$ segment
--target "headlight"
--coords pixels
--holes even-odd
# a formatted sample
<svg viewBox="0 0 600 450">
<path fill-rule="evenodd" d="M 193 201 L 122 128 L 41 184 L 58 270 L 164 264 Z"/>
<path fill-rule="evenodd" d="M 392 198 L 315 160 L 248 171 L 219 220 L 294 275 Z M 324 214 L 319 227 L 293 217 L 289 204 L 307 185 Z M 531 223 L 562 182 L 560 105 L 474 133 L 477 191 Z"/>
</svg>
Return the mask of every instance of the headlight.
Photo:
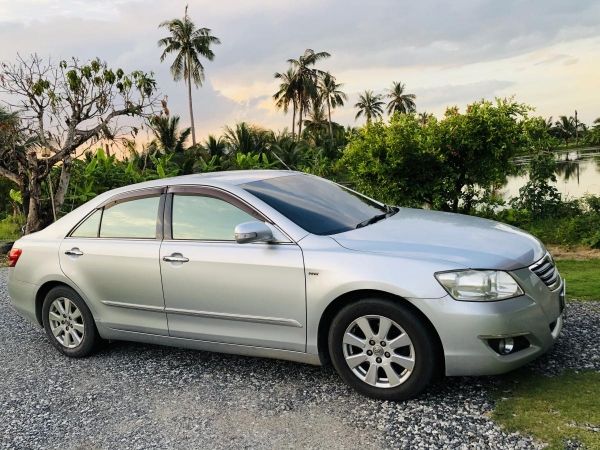
<svg viewBox="0 0 600 450">
<path fill-rule="evenodd" d="M 436 278 L 452 297 L 457 300 L 468 301 L 492 301 L 506 299 L 517 296 L 522 295 L 523 291 L 511 275 L 506 272 L 489 270 L 462 270 L 453 272 L 443 272 L 435 274 Z"/>
</svg>

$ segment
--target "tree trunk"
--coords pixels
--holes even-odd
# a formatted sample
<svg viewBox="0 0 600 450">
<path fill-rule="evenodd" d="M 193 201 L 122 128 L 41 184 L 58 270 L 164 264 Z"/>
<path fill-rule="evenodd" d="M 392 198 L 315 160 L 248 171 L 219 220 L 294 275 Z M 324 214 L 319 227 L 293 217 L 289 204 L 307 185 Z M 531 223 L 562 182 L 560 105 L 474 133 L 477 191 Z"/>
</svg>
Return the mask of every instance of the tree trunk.
<svg viewBox="0 0 600 450">
<path fill-rule="evenodd" d="M 303 106 L 303 100 L 301 97 L 299 107 L 299 119 L 298 126 L 299 124 L 298 133 L 298 139 L 302 138 L 301 137 L 302 129 L 302 124 Z"/>
<path fill-rule="evenodd" d="M 192 142 L 193 146 L 196 146 L 196 141 L 195 130 L 193 110 L 192 99 L 191 76 L 191 70 L 189 66 L 189 60 L 188 63 L 188 95 L 189 109 L 191 125 Z"/>
<path fill-rule="evenodd" d="M 25 230 L 25 235 L 39 230 L 41 227 L 40 207 L 41 203 L 41 185 L 37 179 L 37 173 L 29 173 L 29 195 L 28 212 Z"/>
<path fill-rule="evenodd" d="M 329 130 L 331 141 L 331 145 L 333 148 L 333 134 L 331 116 L 331 105 L 329 97 L 327 100 L 328 112 L 329 126 Z"/>
<path fill-rule="evenodd" d="M 295 125 L 296 117 L 296 103 L 294 100 L 293 105 L 293 113 L 292 132 L 292 137 L 294 140 L 295 136 Z"/>
<path fill-rule="evenodd" d="M 54 200 L 55 207 L 58 212 L 60 212 L 65 200 L 69 185 L 71 172 L 71 158 L 70 156 L 64 159 L 61 170 L 58 186 L 55 193 Z"/>
</svg>

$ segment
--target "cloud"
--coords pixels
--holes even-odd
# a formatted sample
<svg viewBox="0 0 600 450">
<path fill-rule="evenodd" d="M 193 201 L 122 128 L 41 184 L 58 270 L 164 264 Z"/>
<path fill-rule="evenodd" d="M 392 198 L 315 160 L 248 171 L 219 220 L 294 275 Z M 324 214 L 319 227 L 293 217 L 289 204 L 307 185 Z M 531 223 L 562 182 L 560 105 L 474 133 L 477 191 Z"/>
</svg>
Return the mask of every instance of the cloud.
<svg viewBox="0 0 600 450">
<path fill-rule="evenodd" d="M 558 114 L 577 99 L 592 107 L 589 91 L 593 93 L 598 64 L 592 61 L 600 52 L 600 2 L 593 0 L 566 2 L 562 0 L 465 0 L 416 2 L 404 0 L 269 0 L 235 1 L 189 0 L 189 12 L 199 26 L 210 27 L 223 43 L 215 48 L 216 59 L 205 64 L 207 78 L 204 87 L 193 92 L 196 121 L 201 134 L 215 131 L 236 120 L 248 120 L 266 126 L 289 126 L 291 118 L 273 109 L 269 102 L 277 84 L 273 72 L 286 70 L 286 60 L 301 54 L 306 47 L 328 51 L 333 55 L 320 66 L 335 73 L 353 99 L 366 88 L 381 91 L 395 80 L 405 81 L 410 92 L 417 93 L 417 107 L 441 110 L 446 103 L 462 103 L 497 94 L 513 93 Z M 157 26 L 163 20 L 182 15 L 186 2 L 152 0 L 21 0 L 0 4 L 0 60 L 13 60 L 17 52 L 24 54 L 34 52 L 60 59 L 75 55 L 85 60 L 99 55 L 111 65 L 154 72 L 161 90 L 168 95 L 171 110 L 182 116 L 182 124 L 188 117 L 185 85 L 171 81 L 168 63 L 160 64 L 157 40 L 166 33 Z M 354 113 L 351 107 L 334 112 L 338 122 L 354 124 Z M 566 70 L 572 73 L 572 86 L 557 93 L 555 86 L 564 83 Z"/>
</svg>

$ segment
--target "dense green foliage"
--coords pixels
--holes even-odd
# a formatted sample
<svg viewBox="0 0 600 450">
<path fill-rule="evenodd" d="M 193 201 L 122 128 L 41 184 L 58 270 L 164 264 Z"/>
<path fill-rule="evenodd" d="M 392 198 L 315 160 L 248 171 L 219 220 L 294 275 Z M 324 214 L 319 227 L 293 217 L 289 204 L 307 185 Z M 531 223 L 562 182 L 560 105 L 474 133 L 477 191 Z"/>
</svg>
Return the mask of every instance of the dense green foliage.
<svg viewBox="0 0 600 450">
<path fill-rule="evenodd" d="M 252 169 L 293 169 L 328 177 L 390 204 L 438 209 L 479 215 L 502 221 L 529 231 L 546 243 L 600 247 L 600 197 L 592 196 L 577 200 L 563 200 L 551 182 L 556 180 L 557 163 L 551 149 L 552 140 L 543 119 L 528 116 L 529 107 L 508 100 L 498 100 L 494 103 L 482 101 L 470 105 L 463 114 L 453 107 L 439 120 L 432 116 L 397 112 L 388 122 L 376 121 L 357 129 L 344 129 L 335 123 L 332 140 L 326 115 L 321 122 L 307 120 L 300 137 L 286 132 L 278 133 L 243 122 L 224 129 L 223 136 L 210 136 L 200 145 L 185 147 L 190 128 L 179 130 L 179 117 L 164 115 L 153 117 L 149 122 L 155 138 L 139 150 L 133 141 L 127 142 L 128 155 L 121 159 L 100 149 L 72 162 L 71 179 L 60 214 L 64 214 L 101 193 L 117 187 L 147 180 L 186 174 L 225 170 Z M 506 182 L 507 175 L 519 171 L 510 158 L 523 152 L 533 153 L 528 169 L 530 181 L 521 189 L 518 197 L 506 202 L 495 192 Z M 21 206 L 7 195 L 1 208 L 4 216 L 17 216 Z M 50 197 L 47 183 L 43 187 L 43 205 L 49 209 Z M 0 190 L 9 194 L 12 183 L 0 182 Z M 51 179 L 60 178 L 60 168 L 54 168 Z"/>
</svg>

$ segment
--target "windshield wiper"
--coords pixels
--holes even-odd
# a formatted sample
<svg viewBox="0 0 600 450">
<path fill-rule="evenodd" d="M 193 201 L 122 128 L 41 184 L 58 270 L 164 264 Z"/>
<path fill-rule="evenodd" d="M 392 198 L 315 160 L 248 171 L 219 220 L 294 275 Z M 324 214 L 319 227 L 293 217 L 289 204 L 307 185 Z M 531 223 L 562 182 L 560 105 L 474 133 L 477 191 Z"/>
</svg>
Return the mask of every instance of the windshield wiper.
<svg viewBox="0 0 600 450">
<path fill-rule="evenodd" d="M 378 214 L 357 224 L 355 228 L 361 228 L 371 224 L 375 223 L 388 217 L 393 215 L 399 211 L 399 208 L 388 206 L 390 205 L 384 205 L 387 211 L 386 213 Z"/>
</svg>

